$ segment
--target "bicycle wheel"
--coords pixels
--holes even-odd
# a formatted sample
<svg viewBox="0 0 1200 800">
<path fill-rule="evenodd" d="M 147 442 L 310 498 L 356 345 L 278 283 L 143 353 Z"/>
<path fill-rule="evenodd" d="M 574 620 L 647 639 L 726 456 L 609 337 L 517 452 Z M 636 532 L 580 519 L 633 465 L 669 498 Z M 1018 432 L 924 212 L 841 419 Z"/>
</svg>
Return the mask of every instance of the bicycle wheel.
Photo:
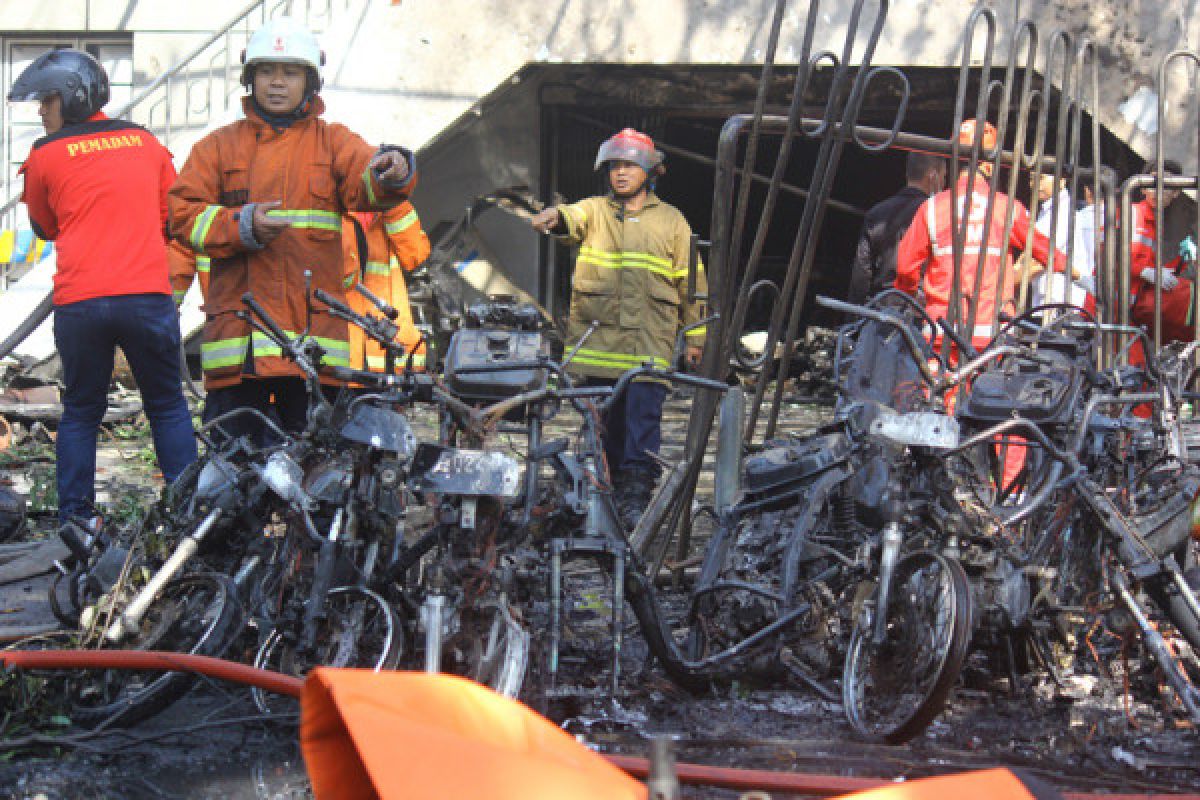
<svg viewBox="0 0 1200 800">
<path fill-rule="evenodd" d="M 366 588 L 354 586 L 344 586 L 330 590 L 325 601 L 325 617 L 321 622 L 312 647 L 301 648 L 292 632 L 277 628 L 269 634 L 256 655 L 254 666 L 301 677 L 317 666 L 370 669 L 376 671 L 395 668 L 403 656 L 405 645 L 401 621 L 398 614 L 381 596 Z M 264 713 L 275 713 L 295 706 L 295 701 L 288 698 L 279 698 L 255 687 L 252 692 L 256 706 Z"/>
<path fill-rule="evenodd" d="M 240 632 L 242 619 L 231 583 L 225 576 L 209 573 L 199 573 L 179 577 L 167 583 L 142 619 L 138 628 L 126 636 L 118 646 L 122 649 L 165 651 L 221 657 Z M 71 718 L 78 725 L 92 727 L 108 720 L 111 725 L 128 726 L 157 714 L 186 693 L 196 679 L 191 673 L 106 670 L 80 673 Z"/>
<path fill-rule="evenodd" d="M 970 605 L 968 581 L 959 564 L 931 551 L 919 551 L 904 557 L 896 567 L 887 608 L 884 641 L 874 643 L 874 598 L 866 603 L 855 624 L 843 672 L 843 703 L 850 722 L 860 735 L 894 744 L 904 742 L 920 733 L 941 711 L 965 659 L 970 639 Z"/>
</svg>

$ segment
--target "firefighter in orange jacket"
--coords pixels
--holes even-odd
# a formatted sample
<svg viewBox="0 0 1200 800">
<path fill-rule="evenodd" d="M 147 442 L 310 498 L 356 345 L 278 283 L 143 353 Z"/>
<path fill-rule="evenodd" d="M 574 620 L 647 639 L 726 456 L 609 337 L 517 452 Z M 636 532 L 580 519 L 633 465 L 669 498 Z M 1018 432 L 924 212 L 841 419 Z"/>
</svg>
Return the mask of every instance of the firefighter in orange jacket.
<svg viewBox="0 0 1200 800">
<path fill-rule="evenodd" d="M 252 91 L 243 101 L 245 118 L 216 130 L 197 143 L 170 193 L 172 234 L 212 261 L 205 307 L 206 321 L 201 356 L 207 390 L 206 421 L 241 407 L 277 413 L 285 429 L 296 432 L 306 424 L 307 394 L 299 370 L 282 355 L 279 346 L 238 317 L 244 292 L 250 291 L 284 331 L 293 336 L 304 330 L 307 319 L 304 272 L 311 272 L 313 286 L 344 299 L 341 218 L 344 211 L 390 208 L 406 198 L 416 179 L 412 154 L 398 147 L 373 148 L 346 127 L 321 120 L 320 67 L 324 57 L 312 33 L 287 17 L 271 20 L 252 36 L 243 55 L 242 83 Z M 318 309 L 312 316 L 311 333 L 325 350 L 325 365 L 349 364 L 348 325 Z M 234 422 L 227 431 L 250 434 L 256 430 Z"/>
<path fill-rule="evenodd" d="M 359 281 L 373 294 L 396 309 L 399 315 L 393 322 L 400 328 L 396 340 L 405 347 L 407 364 L 410 356 L 413 368 L 424 369 L 426 348 L 414 323 L 404 276 L 419 266 L 429 257 L 430 245 L 416 210 L 406 201 L 382 213 L 356 212 L 343 217 L 342 235 L 349 306 L 360 314 L 379 313 L 370 300 L 351 288 Z M 384 351 L 378 343 L 367 338 L 361 328 L 350 325 L 350 367 L 381 373 L 385 367 Z M 361 243 L 366 261 L 361 263 L 358 230 L 363 236 Z"/>
<path fill-rule="evenodd" d="M 1001 304 L 1001 311 L 1015 311 L 1015 276 L 1012 254 L 1023 249 L 1031 236 L 1031 255 L 1043 266 L 1049 259 L 1050 245 L 1047 237 L 1031 228 L 1028 213 L 1021 202 L 997 191 L 990 220 L 985 220 L 989 190 L 988 179 L 993 164 L 981 160 L 977 174 L 970 178 L 964 170 L 958 179 L 956 191 L 961 207 L 966 209 L 967 230 L 961 264 L 959 320 L 967 320 L 976 283 L 976 274 L 982 264 L 983 273 L 976 305 L 975 325 L 970 337 L 976 348 L 986 345 L 993 335 L 992 322 L 998 300 Z M 948 316 L 954 276 L 951 207 L 951 189 L 945 189 L 921 205 L 898 248 L 896 288 L 915 296 L 923 290 L 926 311 L 934 321 Z M 963 121 L 958 134 L 961 146 L 972 147 L 976 136 L 975 119 Z M 995 127 L 985 122 L 981 151 L 986 154 L 994 150 L 997 143 Z M 1003 236 L 1009 203 L 1014 206 L 1013 224 L 1007 240 Z M 1063 270 L 1068 262 L 1064 254 L 1056 252 L 1055 271 Z M 1000 285 L 1001 266 L 1006 266 L 1004 285 Z M 954 221 L 961 225 L 964 217 L 960 212 Z"/>
</svg>

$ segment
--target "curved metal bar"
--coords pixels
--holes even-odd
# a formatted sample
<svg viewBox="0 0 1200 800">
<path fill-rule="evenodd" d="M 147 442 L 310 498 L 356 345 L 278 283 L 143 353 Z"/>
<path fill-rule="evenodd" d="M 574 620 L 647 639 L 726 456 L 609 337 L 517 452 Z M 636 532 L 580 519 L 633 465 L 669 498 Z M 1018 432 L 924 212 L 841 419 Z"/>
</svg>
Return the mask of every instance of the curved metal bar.
<svg viewBox="0 0 1200 800">
<path fill-rule="evenodd" d="M 792 103 L 789 108 L 786 127 L 764 204 L 746 268 L 743 273 L 739 291 L 734 297 L 728 336 L 737 336 L 744 324 L 749 305 L 748 287 L 757 277 L 763 251 L 778 195 L 787 167 L 796 133 L 803 131 L 803 107 L 811 77 L 815 72 L 820 61 L 827 57 L 832 58 L 835 68 L 839 65 L 835 54 L 825 51 L 811 57 L 805 67 L 798 70 L 793 91 Z M 737 264 L 737 250 L 731 252 L 727 264 Z M 806 37 L 805 48 L 811 44 Z"/>
<path fill-rule="evenodd" d="M 1163 267 L 1162 249 L 1164 232 L 1162 195 L 1164 187 L 1164 179 L 1166 103 L 1164 95 L 1167 85 L 1167 68 L 1173 61 L 1183 58 L 1189 59 L 1200 68 L 1200 56 L 1190 50 L 1178 49 L 1167 54 L 1159 66 L 1156 89 L 1158 96 L 1157 108 L 1156 159 L 1156 230 L 1155 267 L 1160 274 Z M 1162 326 L 1161 322 L 1162 292 L 1161 282 L 1156 280 L 1154 288 L 1155 299 L 1153 340 L 1156 351 L 1162 344 Z M 1200 207 L 1197 209 L 1197 224 L 1200 225 Z M 1196 320 L 1196 329 L 1200 332 L 1200 320 Z"/>
<path fill-rule="evenodd" d="M 1050 201 L 1054 203 L 1047 235 L 1050 245 L 1049 255 L 1046 266 L 1047 281 L 1053 271 L 1058 251 L 1056 244 L 1058 218 L 1060 214 L 1056 201 L 1059 186 L 1063 172 L 1062 154 L 1068 149 L 1067 137 L 1070 119 L 1077 117 L 1072 84 L 1074 62 L 1072 58 L 1072 37 L 1067 31 L 1059 29 L 1051 38 L 1047 64 L 1047 83 L 1053 79 L 1052 67 L 1058 44 L 1062 42 L 1062 77 L 1056 127 L 1055 154 L 1059 157 L 1053 166 L 1054 196 Z M 1076 127 L 1073 131 L 1074 153 L 1070 160 L 1072 167 L 1077 163 L 1078 143 L 1078 131 Z M 1064 268 L 1064 273 L 1069 276 L 1071 267 L 1068 263 Z M 1038 177 L 1042 174 L 1039 168 Z"/>
<path fill-rule="evenodd" d="M 986 24 L 984 56 L 980 69 L 980 80 L 975 105 L 976 129 L 967 160 L 968 194 L 972 192 L 975 175 L 980 163 L 984 129 L 987 113 L 988 83 L 992 68 L 996 30 L 995 12 L 985 7 L 977 6 L 968 19 L 962 53 L 951 136 L 951 169 L 962 163 L 958 133 L 964 121 L 968 83 L 970 79 L 972 58 L 981 21 Z M 969 214 L 959 223 L 958 175 L 953 175 L 949 181 L 952 252 L 952 280 L 946 321 L 960 334 L 963 329 L 961 317 L 962 293 L 962 264 Z M 949 354 L 949 343 L 943 342 L 945 356 Z M 997 135 L 997 149 L 1003 142 Z"/>
<path fill-rule="evenodd" d="M 835 76 L 842 74 L 838 71 L 842 68 L 842 62 L 836 53 L 830 50 L 823 50 L 813 55 L 810 59 L 810 74 L 814 74 L 822 61 L 828 61 L 829 65 L 835 72 Z M 800 128 L 801 133 L 810 138 L 820 138 L 828 132 L 832 123 L 829 113 L 825 113 L 812 127 L 805 127 L 802 120 Z M 801 100 L 807 99 L 808 86 L 806 86 L 804 92 L 799 95 Z M 826 112 L 830 111 L 827 97 L 826 104 Z"/>
<path fill-rule="evenodd" d="M 1018 26 L 1006 66 L 1002 85 L 997 137 L 1001 144 L 1007 136 L 1008 119 L 1013 101 L 1018 57 L 1022 40 L 1025 45 L 1022 83 L 1017 101 L 1017 122 L 1014 140 L 1015 166 L 1007 175 L 1006 190 L 1003 194 L 1004 211 L 1002 233 L 998 244 L 1006 250 L 1000 257 L 993 294 L 992 313 L 987 321 L 988 333 L 995 333 L 1001 311 L 1011 298 L 1009 270 L 1012 264 L 1008 249 L 1018 208 L 1016 195 L 1020 164 L 1029 159 L 1026 150 L 1029 117 L 1036 97 L 1042 100 L 1039 108 L 1046 109 L 1045 94 L 1034 89 L 1032 78 L 1038 54 L 1038 31 L 1031 21 L 1026 20 Z M 992 160 L 993 170 L 988 183 L 988 195 L 985 207 L 984 224 L 988 229 L 992 226 L 1000 191 L 999 157 Z M 967 310 L 967 325 L 963 335 L 973 337 L 978 318 L 978 310 L 984 270 L 976 268 L 973 294 L 974 302 Z M 1043 124 L 1034 137 L 1037 159 L 1042 159 Z M 981 246 L 978 263 L 986 263 L 985 242 Z M 1023 292 L 1029 280 L 1022 274 L 1021 285 Z"/>
<path fill-rule="evenodd" d="M 785 7 L 788 0 L 777 0 L 768 39 L 768 43 L 753 112 L 753 119 L 743 167 L 745 177 L 743 180 L 735 209 L 733 232 L 728 244 L 728 263 L 736 263 L 740 249 L 748 207 L 752 179 L 755 171 L 758 145 L 762 120 L 774 71 L 775 60 Z"/>
<path fill-rule="evenodd" d="M 897 68 L 889 66 L 882 66 L 871 69 L 867 76 L 864 87 L 864 94 L 877 74 L 890 74 L 899 79 L 902 89 L 898 108 L 887 138 L 877 144 L 868 144 L 859 136 L 857 118 L 853 122 L 851 135 L 854 142 L 865 151 L 873 153 L 882 152 L 891 148 L 895 142 L 902 126 L 911 96 L 911 85 L 906 76 Z"/>
<path fill-rule="evenodd" d="M 862 13 L 863 0 L 857 0 L 850 18 L 841 67 L 835 76 L 826 108 L 825 118 L 831 118 L 838 109 L 842 111 L 840 129 L 832 131 L 823 139 L 813 174 L 813 192 L 806 204 L 789 263 L 788 278 L 793 287 L 784 286 L 783 297 L 790 300 L 790 315 L 783 343 L 784 350 L 779 365 L 789 364 L 794 348 L 816 251 L 815 243 L 818 236 L 836 171 L 845 142 L 861 110 L 866 81 L 888 12 L 888 0 L 880 0 L 878 10 L 862 55 L 862 61 L 850 85 L 848 100 L 843 105 L 842 96 L 846 83 L 850 81 L 848 64 L 851 59 Z M 774 436 L 784 390 L 784 381 L 776 381 L 770 414 L 764 432 L 766 439 Z M 756 390 L 755 402 L 751 409 L 751 419 L 756 419 L 766 386 L 771 377 L 769 365 Z M 768 341 L 777 337 L 782 318 L 775 314 Z"/>
<path fill-rule="evenodd" d="M 1020 166 L 1028 161 L 1028 124 L 1035 102 L 1045 101 L 1043 93 L 1034 87 L 1032 78 L 1036 65 L 1039 42 L 1039 32 L 1032 21 L 1025 20 L 1019 23 L 1015 32 L 1002 86 L 1001 103 L 998 119 L 998 140 L 1001 147 L 1007 133 L 1019 51 L 1024 43 L 1023 78 L 1017 100 L 1016 125 L 1013 138 L 1013 169 L 1009 172 L 1006 192 L 1007 196 L 1002 241 L 1007 243 L 1010 239 L 1017 207 L 1015 199 Z M 989 189 L 987 224 L 991 224 L 995 196 L 999 186 L 999 164 L 1002 159 L 997 157 Z M 1009 259 L 1006 254 L 1001 260 L 997 280 L 997 293 L 1004 291 L 1008 284 Z M 1034 148 L 1039 159 L 1044 157 L 1041 147 L 1045 126 L 1042 118 L 1042 126 L 1035 126 Z M 998 326 L 1002 300 L 998 294 L 993 305 L 993 314 L 988 322 L 993 332 Z M 1028 279 L 1022 274 L 1021 283 L 1021 297 L 1027 291 Z"/>
<path fill-rule="evenodd" d="M 764 290 L 772 290 L 774 297 L 771 307 L 773 312 L 781 297 L 780 289 L 772 280 L 764 279 L 753 284 L 747 294 L 747 305 L 749 305 L 755 295 Z M 734 347 L 733 352 L 733 359 L 741 368 L 752 371 L 760 369 L 766 361 L 770 352 L 765 347 L 761 356 L 753 361 L 747 361 L 744 357 L 744 350 L 740 347 Z M 742 334 L 739 331 L 736 335 L 740 338 Z"/>
</svg>

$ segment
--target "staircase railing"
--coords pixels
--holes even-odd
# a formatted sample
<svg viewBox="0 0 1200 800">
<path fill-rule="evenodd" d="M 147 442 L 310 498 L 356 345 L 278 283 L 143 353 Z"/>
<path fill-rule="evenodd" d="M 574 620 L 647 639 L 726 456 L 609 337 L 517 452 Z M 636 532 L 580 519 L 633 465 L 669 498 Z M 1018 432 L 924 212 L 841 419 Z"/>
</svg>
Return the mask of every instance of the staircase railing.
<svg viewBox="0 0 1200 800">
<path fill-rule="evenodd" d="M 169 148 L 189 136 L 195 137 L 212 126 L 214 122 L 236 112 L 235 103 L 240 88 L 241 54 L 250 35 L 266 20 L 280 15 L 290 15 L 301 19 L 318 32 L 327 29 L 337 14 L 349 10 L 356 0 L 255 0 L 178 61 L 143 87 L 125 104 L 107 112 L 111 118 L 131 119 L 148 128 Z M 20 197 L 19 193 L 0 206 L 0 230 L 14 227 Z"/>
</svg>

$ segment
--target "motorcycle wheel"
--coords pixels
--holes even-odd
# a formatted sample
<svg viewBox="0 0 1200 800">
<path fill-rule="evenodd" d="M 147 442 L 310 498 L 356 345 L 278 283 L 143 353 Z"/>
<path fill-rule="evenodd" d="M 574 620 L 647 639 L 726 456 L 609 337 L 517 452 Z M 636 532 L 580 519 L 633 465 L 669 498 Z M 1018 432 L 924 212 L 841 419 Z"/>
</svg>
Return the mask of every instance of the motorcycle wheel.
<svg viewBox="0 0 1200 800">
<path fill-rule="evenodd" d="M 528 631 L 516 621 L 502 603 L 477 609 L 473 614 L 472 627 L 475 635 L 467 639 L 466 666 L 465 675 L 479 683 L 489 686 L 499 694 L 512 698 L 519 698 L 529 668 L 531 637 Z"/>
<path fill-rule="evenodd" d="M 325 616 L 318 629 L 313 648 L 302 651 L 292 633 L 277 628 L 269 634 L 259 649 L 254 662 L 255 667 L 302 677 L 315 667 L 362 668 L 376 671 L 395 669 L 405 651 L 404 633 L 399 615 L 381 596 L 366 588 L 354 586 L 344 586 L 330 590 L 325 601 Z M 295 700 L 254 688 L 252 694 L 256 706 L 262 713 L 278 713 L 295 709 Z"/>
<path fill-rule="evenodd" d="M 209 573 L 197 573 L 176 578 L 166 584 L 141 621 L 140 626 L 115 646 L 129 650 L 156 650 L 219 657 L 224 654 L 240 632 L 242 620 L 232 585 L 226 576 Z M 195 682 L 194 676 L 186 672 L 153 672 L 121 670 L 79 672 L 74 691 L 75 701 L 71 715 L 72 721 L 86 728 L 101 725 L 129 726 L 155 715 L 184 695 Z"/>
<path fill-rule="evenodd" d="M 874 617 L 873 598 L 865 604 L 856 621 L 844 666 L 843 681 L 843 704 L 851 725 L 861 736 L 894 744 L 905 742 L 922 732 L 942 710 L 967 655 L 970 637 L 971 610 L 967 578 L 959 564 L 930 551 L 918 551 L 902 559 L 897 565 L 886 610 L 887 620 L 884 640 L 878 644 L 873 641 Z"/>
</svg>

